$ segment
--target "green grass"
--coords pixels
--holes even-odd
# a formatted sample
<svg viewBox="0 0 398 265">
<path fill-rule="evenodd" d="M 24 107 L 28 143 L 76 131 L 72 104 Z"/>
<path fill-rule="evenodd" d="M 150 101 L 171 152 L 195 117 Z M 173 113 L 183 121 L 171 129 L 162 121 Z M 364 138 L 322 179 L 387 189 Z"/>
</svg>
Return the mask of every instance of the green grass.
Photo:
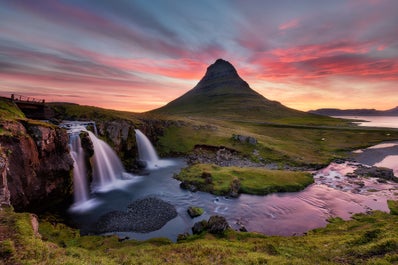
<svg viewBox="0 0 398 265">
<path fill-rule="evenodd" d="M 279 192 L 298 191 L 303 189 L 314 182 L 311 174 L 304 172 L 300 172 L 280 170 L 270 170 L 259 168 L 220 167 L 215 165 L 205 164 L 196 164 L 181 170 L 182 171 L 175 177 L 179 180 L 192 184 L 201 190 L 213 193 L 219 195 L 229 194 L 233 180 L 238 179 L 240 183 L 240 187 L 239 192 L 248 194 L 265 195 L 270 193 Z M 211 181 L 203 176 L 210 176 Z"/>
<path fill-rule="evenodd" d="M 208 234 L 196 235 L 177 243 L 172 243 L 166 239 L 154 239 L 141 242 L 132 240 L 120 241 L 115 236 L 80 236 L 78 231 L 64 225 L 41 222 L 40 227 L 41 238 L 34 235 L 30 222 L 30 215 L 25 213 L 15 213 L 9 209 L 1 209 L 0 214 L 0 264 L 202 264 L 333 264 L 396 264 L 398 260 L 398 216 L 376 211 L 366 214 L 357 214 L 349 221 L 344 221 L 339 218 L 330 219 L 330 223 L 324 228 L 315 229 L 302 236 L 283 237 L 277 236 L 269 236 L 253 233 L 241 233 L 230 230 L 224 236 L 215 236 Z"/>
<path fill-rule="evenodd" d="M 173 126 L 164 128 L 164 134 L 160 135 L 156 147 L 159 152 L 164 156 L 171 154 L 186 155 L 193 151 L 196 144 L 197 145 L 224 146 L 237 151 L 242 156 L 255 160 L 261 157 L 267 162 L 295 165 L 325 165 L 334 159 L 348 157 L 351 150 L 367 147 L 385 141 L 398 140 L 398 129 L 376 129 L 361 127 L 355 127 L 342 123 L 335 126 L 296 125 L 276 124 L 252 122 L 235 122 L 201 118 L 184 119 L 185 123 L 180 126 Z M 237 142 L 232 140 L 232 134 L 251 136 L 257 139 L 258 145 Z M 259 157 L 253 156 L 255 150 L 259 152 Z"/>
<path fill-rule="evenodd" d="M 21 119 L 25 119 L 25 116 L 15 104 L 11 101 L 4 99 L 0 99 L 0 119 L 3 120 L 10 120 Z"/>
<path fill-rule="evenodd" d="M 91 106 L 87 106 L 70 103 L 47 103 L 48 106 L 52 108 L 55 112 L 55 118 L 62 120 L 85 120 L 106 121 L 110 121 L 120 119 L 140 123 L 137 117 L 140 114 L 129 112 L 112 110 Z"/>
<path fill-rule="evenodd" d="M 390 209 L 390 213 L 393 215 L 398 215 L 398 201 L 389 200 L 387 201 L 388 205 L 389 209 Z"/>
<path fill-rule="evenodd" d="M 390 129 L 374 129 L 354 126 L 344 120 L 294 112 L 298 115 L 288 116 L 276 113 L 272 118 L 253 112 L 255 119 L 247 119 L 247 117 L 233 117 L 235 112 L 232 107 L 231 117 L 219 116 L 215 111 L 210 115 L 204 115 L 200 113 L 190 116 L 170 115 L 166 112 L 158 111 L 142 114 L 110 110 L 94 107 L 63 103 L 51 103 L 50 106 L 55 110 L 57 119 L 68 119 L 106 121 L 116 121 L 125 120 L 137 127 L 144 126 L 155 126 L 158 134 L 158 141 L 153 143 L 161 156 L 185 156 L 194 150 L 195 145 L 223 146 L 235 150 L 242 156 L 256 161 L 260 159 L 277 164 L 299 166 L 316 165 L 317 167 L 327 164 L 335 158 L 343 158 L 349 156 L 349 151 L 369 146 L 385 141 L 398 139 L 398 130 Z M 232 134 L 238 134 L 255 137 L 258 141 L 257 145 L 244 144 L 232 140 Z M 260 156 L 253 156 L 254 150 Z M 158 121 L 157 125 L 153 125 L 152 121 Z M 210 112 L 205 107 L 204 112 Z M 124 153 L 118 156 L 125 157 Z M 113 142 L 107 138 L 109 143 Z"/>
</svg>

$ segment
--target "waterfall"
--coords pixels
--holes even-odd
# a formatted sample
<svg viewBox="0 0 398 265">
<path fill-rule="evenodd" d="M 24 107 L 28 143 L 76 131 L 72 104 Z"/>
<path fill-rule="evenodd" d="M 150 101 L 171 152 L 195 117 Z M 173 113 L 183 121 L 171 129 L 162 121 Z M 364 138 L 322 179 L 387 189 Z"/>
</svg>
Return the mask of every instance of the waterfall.
<svg viewBox="0 0 398 265">
<path fill-rule="evenodd" d="M 140 130 L 136 129 L 135 128 L 137 146 L 138 148 L 139 159 L 146 162 L 148 168 L 154 168 L 158 167 L 159 159 L 155 149 L 154 148 L 150 141 Z"/>
<path fill-rule="evenodd" d="M 86 176 L 86 171 L 84 157 L 85 156 L 84 151 L 81 145 L 79 134 L 81 132 L 75 132 L 70 134 L 69 139 L 70 149 L 70 153 L 73 160 L 73 169 L 74 201 L 75 204 L 79 204 L 83 203 L 88 200 L 89 196 L 88 186 Z"/>
<path fill-rule="evenodd" d="M 93 144 L 94 149 L 93 164 L 93 179 L 92 188 L 95 190 L 99 190 L 103 189 L 107 185 L 111 184 L 117 180 L 122 179 L 125 171 L 122 164 L 120 160 L 116 154 L 109 145 L 95 136 L 92 132 L 88 131 L 88 133 Z"/>
<path fill-rule="evenodd" d="M 85 152 L 81 145 L 80 134 L 82 131 L 87 132 L 93 145 L 94 150 L 94 154 L 92 158 L 93 180 L 91 184 L 91 190 L 95 192 L 102 192 L 117 188 L 124 188 L 125 186 L 137 181 L 136 177 L 125 172 L 124 168 L 119 158 L 109 145 L 100 139 L 93 133 L 87 130 L 85 126 L 92 125 L 92 122 L 88 123 L 80 122 L 67 122 L 59 126 L 68 129 L 70 152 L 70 154 L 73 160 L 74 196 L 74 203 L 70 210 L 75 212 L 84 211 L 97 206 L 100 202 L 94 198 L 90 198 L 90 194 L 86 171 Z M 94 123 L 94 129 L 96 132 L 96 127 Z"/>
</svg>

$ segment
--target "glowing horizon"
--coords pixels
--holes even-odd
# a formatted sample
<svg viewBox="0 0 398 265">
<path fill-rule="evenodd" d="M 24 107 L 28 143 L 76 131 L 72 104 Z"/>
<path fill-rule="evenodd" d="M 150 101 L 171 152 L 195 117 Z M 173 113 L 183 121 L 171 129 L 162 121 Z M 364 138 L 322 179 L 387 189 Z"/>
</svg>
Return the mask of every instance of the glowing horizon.
<svg viewBox="0 0 398 265">
<path fill-rule="evenodd" d="M 398 2 L 393 0 L 335 1 L 227 1 L 185 1 L 183 6 L 179 0 L 119 2 L 85 0 L 81 1 L 1 1 L 0 14 L 2 21 L 0 28 L 0 95 L 9 97 L 12 93 L 54 101 L 69 102 L 125 111 L 142 112 L 161 107 L 193 88 L 205 73 L 207 67 L 219 58 L 230 61 L 250 87 L 269 99 L 278 101 L 289 107 L 305 111 L 321 108 L 337 108 L 346 109 L 361 108 L 390 109 L 398 106 L 398 17 L 396 13 Z"/>
</svg>

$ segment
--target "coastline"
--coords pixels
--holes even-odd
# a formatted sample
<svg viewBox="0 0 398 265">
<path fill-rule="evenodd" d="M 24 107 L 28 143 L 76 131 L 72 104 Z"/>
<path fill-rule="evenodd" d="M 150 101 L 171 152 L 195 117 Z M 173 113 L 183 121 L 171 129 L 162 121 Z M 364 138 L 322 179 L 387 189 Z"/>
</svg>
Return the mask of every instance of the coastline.
<svg viewBox="0 0 398 265">
<path fill-rule="evenodd" d="M 373 146 L 367 148 L 354 151 L 351 156 L 356 162 L 367 165 L 372 166 L 386 167 L 394 170 L 395 175 L 397 175 L 398 166 L 398 162 L 396 163 L 388 163 L 386 161 L 389 157 L 393 157 L 398 156 L 398 141 L 393 141 L 389 142 L 386 142 Z"/>
</svg>

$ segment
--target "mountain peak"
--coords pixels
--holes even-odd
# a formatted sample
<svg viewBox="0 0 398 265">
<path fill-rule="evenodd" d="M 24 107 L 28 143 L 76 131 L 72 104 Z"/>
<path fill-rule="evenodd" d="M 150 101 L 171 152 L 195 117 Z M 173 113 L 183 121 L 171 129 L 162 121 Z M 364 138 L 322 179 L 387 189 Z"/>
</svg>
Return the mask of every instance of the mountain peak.
<svg viewBox="0 0 398 265">
<path fill-rule="evenodd" d="M 269 100 L 252 89 L 238 74 L 234 66 L 228 61 L 221 59 L 217 59 L 214 63 L 207 67 L 206 73 L 196 86 L 183 95 L 160 108 L 152 111 L 154 113 L 185 115 L 193 115 L 231 119 L 260 120 L 267 120 L 287 117 L 291 118 L 304 116 L 309 114 L 287 108 L 278 102 Z"/>
<path fill-rule="evenodd" d="M 202 80 L 214 79 L 223 78 L 234 78 L 239 77 L 239 76 L 236 70 L 232 64 L 225 60 L 221 59 L 217 59 L 215 62 L 208 67 L 205 75 Z"/>
</svg>

